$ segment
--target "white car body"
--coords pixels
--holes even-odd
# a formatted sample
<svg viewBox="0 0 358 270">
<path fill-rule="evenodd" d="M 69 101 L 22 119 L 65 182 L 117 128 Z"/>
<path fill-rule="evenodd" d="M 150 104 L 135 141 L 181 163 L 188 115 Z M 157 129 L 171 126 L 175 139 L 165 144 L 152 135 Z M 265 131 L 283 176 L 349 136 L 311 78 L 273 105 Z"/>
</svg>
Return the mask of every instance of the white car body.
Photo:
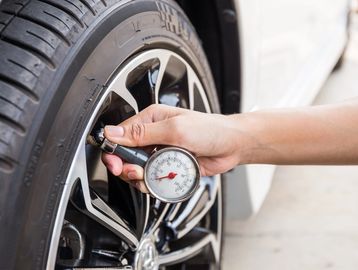
<svg viewBox="0 0 358 270">
<path fill-rule="evenodd" d="M 350 1 L 344 0 L 247 0 L 237 0 L 236 3 L 238 12 L 240 35 L 242 78 L 243 83 L 241 108 L 243 112 L 267 108 L 289 107 L 309 105 L 314 99 L 344 50 L 347 40 L 347 13 Z M 258 211 L 264 200 L 270 188 L 275 166 L 269 165 L 249 165 L 236 169 L 233 173 L 229 173 L 229 177 L 236 178 L 231 181 L 227 181 L 228 213 L 228 218 L 242 218 L 250 216 Z"/>
</svg>

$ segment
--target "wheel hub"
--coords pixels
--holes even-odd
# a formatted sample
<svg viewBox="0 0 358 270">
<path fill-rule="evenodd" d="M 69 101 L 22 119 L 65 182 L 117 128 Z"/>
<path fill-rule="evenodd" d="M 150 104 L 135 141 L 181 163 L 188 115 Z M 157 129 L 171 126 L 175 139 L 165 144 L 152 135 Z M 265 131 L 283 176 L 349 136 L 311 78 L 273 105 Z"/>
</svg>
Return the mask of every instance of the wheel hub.
<svg viewBox="0 0 358 270">
<path fill-rule="evenodd" d="M 136 269 L 139 270 L 157 270 L 159 265 L 158 262 L 158 253 L 156 247 L 154 243 L 150 238 L 146 238 L 141 242 L 137 252 L 136 254 L 135 261 Z"/>
</svg>

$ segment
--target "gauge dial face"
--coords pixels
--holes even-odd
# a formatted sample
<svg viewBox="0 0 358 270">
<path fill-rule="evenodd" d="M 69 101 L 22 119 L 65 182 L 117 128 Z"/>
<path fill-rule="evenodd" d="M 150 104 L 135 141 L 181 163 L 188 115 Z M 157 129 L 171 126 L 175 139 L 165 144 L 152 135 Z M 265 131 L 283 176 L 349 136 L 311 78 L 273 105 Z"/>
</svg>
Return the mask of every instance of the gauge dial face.
<svg viewBox="0 0 358 270">
<path fill-rule="evenodd" d="M 145 170 L 145 178 L 146 184 L 149 190 L 154 196 L 163 201 L 170 202 L 178 202 L 187 199 L 197 187 L 200 177 L 198 164 L 193 156 L 187 152 L 183 150 L 175 148 L 166 148 L 161 150 L 160 150 L 149 159 Z"/>
</svg>

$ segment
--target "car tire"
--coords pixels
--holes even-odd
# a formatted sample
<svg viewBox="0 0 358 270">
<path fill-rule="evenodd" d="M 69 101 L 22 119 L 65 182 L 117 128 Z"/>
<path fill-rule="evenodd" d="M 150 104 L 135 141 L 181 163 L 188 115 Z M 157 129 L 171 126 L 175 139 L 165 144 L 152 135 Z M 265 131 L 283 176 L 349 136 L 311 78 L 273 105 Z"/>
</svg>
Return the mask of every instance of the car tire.
<svg viewBox="0 0 358 270">
<path fill-rule="evenodd" d="M 66 189 L 68 176 L 82 135 L 104 93 L 115 73 L 132 58 L 147 51 L 159 49 L 171 52 L 184 62 L 191 66 L 201 83 L 208 101 L 211 112 L 220 112 L 214 84 L 206 58 L 195 31 L 180 7 L 173 1 L 160 1 L 148 0 L 132 1 L 78 0 L 70 1 L 48 0 L 34 1 L 20 0 L 18 1 L 3 1 L 0 6 L 0 62 L 0 204 L 0 269 L 51 269 L 55 265 L 60 270 L 54 261 L 50 262 L 51 245 L 55 240 L 54 232 L 59 225 L 58 214 L 63 204 L 63 194 Z M 205 264 L 211 252 L 204 250 L 204 260 L 180 262 L 182 269 L 190 269 L 192 264 Z M 213 216 L 222 222 L 222 211 L 215 209 L 209 211 L 207 216 Z M 222 204 L 221 188 L 214 202 L 215 207 Z M 214 263 L 208 263 L 210 269 L 220 267 L 220 259 L 215 258 Z M 220 234 L 218 250 L 221 254 L 221 234 L 222 226 L 216 226 Z M 150 104 L 145 102 L 139 106 L 140 110 Z M 136 198 L 145 196 L 135 193 Z M 137 96 L 141 101 L 145 97 Z"/>
</svg>

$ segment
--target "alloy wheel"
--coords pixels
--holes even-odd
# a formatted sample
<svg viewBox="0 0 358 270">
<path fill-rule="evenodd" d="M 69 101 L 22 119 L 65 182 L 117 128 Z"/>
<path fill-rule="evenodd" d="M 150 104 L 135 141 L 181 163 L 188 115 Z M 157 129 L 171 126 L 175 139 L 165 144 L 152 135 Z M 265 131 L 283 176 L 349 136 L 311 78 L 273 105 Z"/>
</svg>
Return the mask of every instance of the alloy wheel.
<svg viewBox="0 0 358 270">
<path fill-rule="evenodd" d="M 123 181 L 119 180 L 108 172 L 100 160 L 100 151 L 86 143 L 87 136 L 93 129 L 109 124 L 117 124 L 153 103 L 164 104 L 206 112 L 210 112 L 210 105 L 203 87 L 195 71 L 185 59 L 172 51 L 164 49 L 152 49 L 135 55 L 122 64 L 118 70 L 114 71 L 83 132 L 65 182 L 52 236 L 47 265 L 47 269 L 92 269 L 102 267 L 109 269 L 170 269 L 178 264 L 188 266 L 199 263 L 210 269 L 220 265 L 222 222 L 221 179 L 219 175 L 212 177 L 202 177 L 198 189 L 191 199 L 183 203 L 171 204 L 163 203 L 147 194 L 141 193 Z"/>
</svg>

